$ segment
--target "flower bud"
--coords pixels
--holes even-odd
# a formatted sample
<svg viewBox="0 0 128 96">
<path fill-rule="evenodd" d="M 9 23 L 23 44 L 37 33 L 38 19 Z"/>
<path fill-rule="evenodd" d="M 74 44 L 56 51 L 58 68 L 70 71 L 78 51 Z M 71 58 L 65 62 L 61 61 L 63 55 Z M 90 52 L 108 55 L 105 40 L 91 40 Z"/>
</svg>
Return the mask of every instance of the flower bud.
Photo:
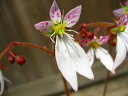
<svg viewBox="0 0 128 96">
<path fill-rule="evenodd" d="M 0 68 L 6 70 L 8 70 L 8 67 L 4 66 L 1 62 L 0 64 Z"/>
<path fill-rule="evenodd" d="M 9 62 L 13 64 L 15 63 L 15 58 L 11 56 L 9 56 L 8 59 Z"/>
<path fill-rule="evenodd" d="M 25 63 L 25 58 L 22 56 L 16 56 L 15 59 L 17 64 L 22 65 Z"/>
</svg>

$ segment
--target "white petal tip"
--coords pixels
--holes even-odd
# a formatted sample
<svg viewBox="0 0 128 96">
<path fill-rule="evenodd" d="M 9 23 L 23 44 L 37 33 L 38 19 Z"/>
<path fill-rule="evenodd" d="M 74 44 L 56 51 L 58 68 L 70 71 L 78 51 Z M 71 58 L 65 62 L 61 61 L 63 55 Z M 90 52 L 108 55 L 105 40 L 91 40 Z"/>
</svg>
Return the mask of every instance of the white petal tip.
<svg viewBox="0 0 128 96">
<path fill-rule="evenodd" d="M 111 74 L 115 74 L 115 70 L 110 71 L 113 73 Z"/>
<path fill-rule="evenodd" d="M 79 91 L 78 90 L 78 88 L 74 89 L 75 92 Z"/>
<path fill-rule="evenodd" d="M 88 79 L 94 80 L 94 76 L 90 76 L 92 77 L 88 77 Z"/>
</svg>

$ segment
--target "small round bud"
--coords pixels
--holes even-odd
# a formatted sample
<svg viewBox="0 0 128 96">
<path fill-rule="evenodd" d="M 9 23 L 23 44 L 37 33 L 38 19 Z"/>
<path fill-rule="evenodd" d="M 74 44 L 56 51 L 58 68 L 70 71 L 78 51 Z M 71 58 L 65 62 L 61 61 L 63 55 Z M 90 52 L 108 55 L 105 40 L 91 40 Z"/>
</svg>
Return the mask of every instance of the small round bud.
<svg viewBox="0 0 128 96">
<path fill-rule="evenodd" d="M 11 56 L 9 56 L 8 59 L 9 62 L 13 64 L 15 63 L 15 58 Z"/>
<path fill-rule="evenodd" d="M 16 56 L 15 59 L 17 64 L 22 65 L 25 63 L 25 58 L 22 56 Z"/>
<path fill-rule="evenodd" d="M 82 33 L 80 34 L 82 38 L 85 38 L 87 35 L 88 34 L 84 32 L 80 32 Z"/>
<path fill-rule="evenodd" d="M 94 33 L 90 32 L 88 32 L 87 38 L 91 39 L 91 41 L 94 37 Z"/>
</svg>

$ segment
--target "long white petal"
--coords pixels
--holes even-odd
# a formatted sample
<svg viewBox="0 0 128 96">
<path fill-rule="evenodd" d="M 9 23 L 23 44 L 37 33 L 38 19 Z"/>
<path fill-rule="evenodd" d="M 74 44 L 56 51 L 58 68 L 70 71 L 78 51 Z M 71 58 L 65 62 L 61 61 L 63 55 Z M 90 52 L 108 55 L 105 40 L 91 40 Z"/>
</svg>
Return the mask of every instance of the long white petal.
<svg viewBox="0 0 128 96">
<path fill-rule="evenodd" d="M 60 70 L 63 75 L 68 82 L 70 83 L 74 90 L 77 90 L 77 81 L 76 72 L 77 72 L 86 77 L 92 79 L 94 78 L 92 71 L 88 63 L 88 59 L 87 56 L 84 51 L 80 46 L 79 44 L 74 41 L 72 37 L 71 37 L 67 34 L 65 35 L 62 36 L 64 37 L 57 37 L 56 40 L 55 54 L 57 63 Z"/>
<path fill-rule="evenodd" d="M 1 96 L 4 90 L 4 78 L 2 72 L 0 70 L 0 86 L 1 84 L 0 91 L 0 96 Z"/>
<path fill-rule="evenodd" d="M 91 50 L 90 48 L 88 52 L 87 52 L 89 60 L 89 65 L 92 67 L 94 60 L 94 51 L 91 47 Z"/>
<path fill-rule="evenodd" d="M 71 59 L 72 62 L 73 60 L 73 65 L 75 65 L 75 68 L 76 72 L 77 72 L 82 75 L 90 79 L 94 79 L 94 78 L 91 68 L 89 64 L 88 57 L 84 50 L 79 44 L 74 41 L 74 40 L 70 35 L 66 34 L 65 36 L 65 40 L 67 44 L 69 51 L 71 55 L 70 59 Z"/>
<path fill-rule="evenodd" d="M 124 43 L 127 49 L 128 52 L 128 33 L 122 32 L 120 35 L 120 36 Z"/>
<path fill-rule="evenodd" d="M 74 54 L 71 54 L 70 50 L 71 51 L 68 47 L 66 41 L 67 41 L 65 37 L 58 37 L 57 35 L 56 40 L 55 51 L 55 55 L 58 67 L 64 77 L 69 83 L 76 92 L 78 89 L 77 79 L 77 75 L 75 71 L 75 67 L 72 61 L 72 58 L 74 57 L 70 57 Z"/>
<path fill-rule="evenodd" d="M 114 70 L 122 63 L 126 56 L 126 54 L 127 50 L 125 45 L 123 41 L 120 36 L 120 35 L 121 34 L 117 35 L 117 41 L 116 50 L 117 52 L 114 64 Z"/>
<path fill-rule="evenodd" d="M 96 55 L 97 59 L 99 59 L 103 64 L 106 68 L 112 72 L 113 72 L 113 60 L 111 56 L 108 52 L 108 51 L 101 47 L 100 47 L 96 49 Z"/>
</svg>

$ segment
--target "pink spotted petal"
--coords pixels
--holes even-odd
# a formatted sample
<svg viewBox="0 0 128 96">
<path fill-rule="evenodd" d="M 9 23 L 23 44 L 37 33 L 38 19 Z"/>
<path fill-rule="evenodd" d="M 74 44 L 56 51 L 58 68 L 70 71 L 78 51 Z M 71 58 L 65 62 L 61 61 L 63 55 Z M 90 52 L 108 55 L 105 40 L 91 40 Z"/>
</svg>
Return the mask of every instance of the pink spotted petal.
<svg viewBox="0 0 128 96">
<path fill-rule="evenodd" d="M 81 12 L 81 7 L 82 9 L 81 5 L 79 6 L 78 6 L 67 13 L 65 17 L 64 18 L 64 22 L 68 24 L 67 25 L 66 27 L 71 27 L 76 24 L 79 19 Z"/>
<path fill-rule="evenodd" d="M 50 32 L 50 30 L 51 32 L 50 27 L 54 25 L 49 21 L 43 21 L 41 22 L 40 22 L 36 24 L 35 25 L 36 29 L 42 32 Z"/>
<path fill-rule="evenodd" d="M 54 0 L 50 10 L 50 17 L 52 21 L 56 24 L 56 23 L 61 21 L 61 12 L 55 0 Z"/>
<path fill-rule="evenodd" d="M 109 38 L 108 34 L 107 36 L 100 37 L 99 42 L 102 46 L 103 45 L 107 43 L 109 39 Z"/>
</svg>

